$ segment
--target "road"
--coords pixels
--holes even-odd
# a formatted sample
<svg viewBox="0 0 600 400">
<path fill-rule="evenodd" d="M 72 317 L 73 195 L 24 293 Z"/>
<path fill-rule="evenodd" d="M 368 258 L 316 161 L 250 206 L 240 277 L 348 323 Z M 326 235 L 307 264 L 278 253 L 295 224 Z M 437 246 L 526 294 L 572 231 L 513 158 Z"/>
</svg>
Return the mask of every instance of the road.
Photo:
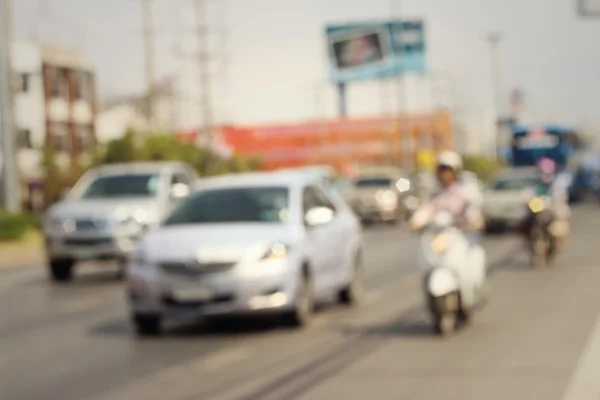
<svg viewBox="0 0 600 400">
<path fill-rule="evenodd" d="M 161 339 L 136 339 L 127 320 L 122 284 L 115 280 L 115 271 L 88 267 L 70 285 L 58 286 L 49 284 L 41 267 L 0 271 L 0 398 L 4 400 L 165 399 L 174 400 L 195 399 L 250 400 L 289 399 L 320 400 L 325 398 L 372 399 L 528 399 L 585 400 L 598 386 L 596 377 L 600 364 L 600 333 L 595 324 L 600 307 L 599 273 L 597 241 L 592 238 L 600 225 L 600 214 L 594 205 L 585 205 L 575 211 L 573 236 L 558 265 L 544 272 L 528 269 L 519 240 L 511 235 L 486 238 L 493 288 L 492 301 L 476 318 L 474 324 L 451 338 L 443 339 L 433 335 L 420 302 L 419 282 L 413 263 L 417 239 L 395 227 L 373 227 L 365 232 L 368 271 L 366 304 L 355 310 L 325 305 L 311 327 L 303 331 L 281 328 L 269 321 L 243 322 L 214 327 L 199 324 L 172 327 Z"/>
</svg>

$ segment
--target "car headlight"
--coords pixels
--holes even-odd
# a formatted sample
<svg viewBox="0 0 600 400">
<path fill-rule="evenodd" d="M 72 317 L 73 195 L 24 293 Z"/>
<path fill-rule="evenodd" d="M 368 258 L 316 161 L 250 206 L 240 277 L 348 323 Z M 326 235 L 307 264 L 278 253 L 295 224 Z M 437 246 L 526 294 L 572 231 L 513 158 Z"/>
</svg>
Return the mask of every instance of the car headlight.
<svg viewBox="0 0 600 400">
<path fill-rule="evenodd" d="M 405 178 L 401 178 L 396 184 L 396 188 L 401 192 L 406 192 L 411 189 L 411 184 L 409 180 Z"/>
<path fill-rule="evenodd" d="M 276 243 L 271 246 L 263 256 L 260 260 L 279 260 L 286 259 L 288 255 L 289 251 L 289 247 L 287 245 L 280 243 Z"/>
<path fill-rule="evenodd" d="M 375 194 L 376 198 L 379 203 L 386 205 L 394 205 L 396 204 L 398 200 L 398 196 L 393 191 L 389 190 L 384 190 L 386 191 L 380 191 Z"/>
</svg>

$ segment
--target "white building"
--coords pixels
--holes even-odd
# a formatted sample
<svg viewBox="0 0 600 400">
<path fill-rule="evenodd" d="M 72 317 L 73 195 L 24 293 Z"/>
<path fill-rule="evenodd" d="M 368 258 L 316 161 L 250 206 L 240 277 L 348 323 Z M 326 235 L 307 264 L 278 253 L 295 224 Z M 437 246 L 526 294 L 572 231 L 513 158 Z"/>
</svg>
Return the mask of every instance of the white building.
<svg viewBox="0 0 600 400">
<path fill-rule="evenodd" d="M 44 176 L 41 167 L 42 155 L 45 148 L 52 148 L 56 153 L 60 164 L 66 166 L 72 158 L 86 153 L 95 143 L 95 122 L 96 94 L 94 73 L 78 51 L 55 46 L 24 41 L 13 42 L 11 58 L 15 85 L 14 107 L 19 178 L 23 185 L 23 197 L 25 201 L 38 198 L 43 189 Z"/>
</svg>

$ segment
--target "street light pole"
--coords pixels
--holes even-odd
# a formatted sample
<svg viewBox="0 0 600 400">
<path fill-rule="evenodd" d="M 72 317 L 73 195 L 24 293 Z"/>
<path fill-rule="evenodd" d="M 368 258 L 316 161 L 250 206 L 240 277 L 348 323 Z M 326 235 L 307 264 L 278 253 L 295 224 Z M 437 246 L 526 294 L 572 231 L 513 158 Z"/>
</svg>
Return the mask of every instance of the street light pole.
<svg viewBox="0 0 600 400">
<path fill-rule="evenodd" d="M 497 158 L 500 158 L 501 154 L 500 127 L 500 123 L 502 118 L 502 106 L 501 93 L 502 83 L 500 53 L 499 45 L 501 41 L 501 37 L 499 33 L 495 32 L 488 35 L 488 41 L 490 49 L 491 80 L 493 96 L 493 106 L 496 117 L 495 122 L 495 145 Z"/>
<path fill-rule="evenodd" d="M 11 5 L 11 0 L 0 0 L 0 143 L 2 154 L 0 157 L 0 171 L 2 178 L 3 207 L 10 212 L 19 212 L 19 189 L 17 176 L 15 152 L 16 153 L 13 116 L 13 95 L 12 90 L 13 86 L 11 56 L 12 34 Z"/>
</svg>

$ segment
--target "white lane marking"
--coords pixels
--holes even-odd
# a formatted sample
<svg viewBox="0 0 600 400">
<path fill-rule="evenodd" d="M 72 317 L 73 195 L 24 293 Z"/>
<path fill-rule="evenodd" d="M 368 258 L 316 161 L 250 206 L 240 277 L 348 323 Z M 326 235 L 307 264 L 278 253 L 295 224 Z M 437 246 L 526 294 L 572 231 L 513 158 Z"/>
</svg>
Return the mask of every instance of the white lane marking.
<svg viewBox="0 0 600 400">
<path fill-rule="evenodd" d="M 578 361 L 575 369 L 569 380 L 564 394 L 561 400 L 596 400 L 600 399 L 600 380 L 598 376 L 600 369 L 600 313 L 597 318 L 588 340 Z"/>
</svg>

